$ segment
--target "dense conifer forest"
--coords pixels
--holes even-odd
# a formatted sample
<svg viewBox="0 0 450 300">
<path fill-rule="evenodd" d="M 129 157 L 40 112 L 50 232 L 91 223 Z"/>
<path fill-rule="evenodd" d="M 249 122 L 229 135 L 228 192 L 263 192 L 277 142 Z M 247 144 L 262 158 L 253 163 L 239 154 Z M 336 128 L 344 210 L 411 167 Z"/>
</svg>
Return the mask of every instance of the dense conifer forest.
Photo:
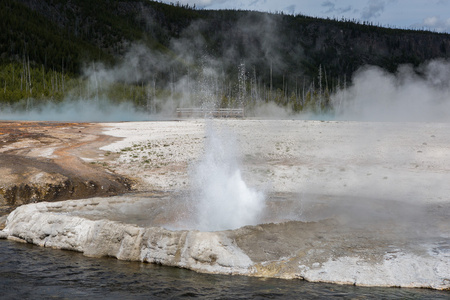
<svg viewBox="0 0 450 300">
<path fill-rule="evenodd" d="M 354 20 L 336 20 L 315 18 L 302 15 L 292 15 L 232 10 L 202 10 L 178 4 L 170 5 L 148 0 L 100 0 L 96 1 L 78 0 L 1 0 L 0 5 L 0 101 L 5 105 L 14 105 L 23 109 L 46 102 L 58 102 L 68 98 L 88 100 L 106 98 L 113 102 L 128 101 L 151 112 L 155 112 L 163 106 L 165 99 L 177 100 L 180 106 L 199 106 L 208 97 L 216 99 L 217 106 L 226 107 L 251 106 L 259 101 L 273 102 L 281 106 L 288 106 L 295 111 L 308 110 L 327 110 L 331 94 L 350 85 L 354 72 L 363 65 L 374 65 L 394 73 L 402 63 L 416 67 L 429 60 L 450 57 L 450 34 L 425 31 L 387 28 L 368 23 L 359 23 Z"/>
</svg>

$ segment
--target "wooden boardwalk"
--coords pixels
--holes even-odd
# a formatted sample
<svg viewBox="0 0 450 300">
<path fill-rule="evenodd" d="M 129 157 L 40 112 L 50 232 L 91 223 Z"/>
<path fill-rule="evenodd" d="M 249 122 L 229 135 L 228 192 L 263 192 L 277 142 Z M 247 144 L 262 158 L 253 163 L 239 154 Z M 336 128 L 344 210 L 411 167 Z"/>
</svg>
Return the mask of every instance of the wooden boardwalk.
<svg viewBox="0 0 450 300">
<path fill-rule="evenodd" d="M 211 109 L 193 108 L 176 108 L 177 117 L 182 118 L 187 118 L 200 117 L 211 116 L 217 118 L 244 118 L 244 108 L 224 108 L 209 110 Z"/>
</svg>

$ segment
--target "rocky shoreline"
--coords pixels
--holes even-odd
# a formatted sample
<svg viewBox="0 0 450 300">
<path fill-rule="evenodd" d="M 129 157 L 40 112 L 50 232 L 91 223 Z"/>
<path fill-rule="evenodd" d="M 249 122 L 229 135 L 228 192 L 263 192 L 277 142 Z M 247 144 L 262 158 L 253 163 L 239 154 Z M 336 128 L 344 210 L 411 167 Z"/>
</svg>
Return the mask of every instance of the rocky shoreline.
<svg viewBox="0 0 450 300">
<path fill-rule="evenodd" d="M 314 282 L 328 282 L 364 286 L 429 288 L 447 291 L 450 287 L 448 279 L 450 264 L 448 257 L 448 238 L 437 236 L 433 228 L 419 233 L 401 229 L 397 232 L 389 229 L 393 226 L 398 226 L 394 220 L 389 220 L 382 224 L 373 220 L 363 226 L 357 222 L 353 223 L 335 218 L 316 221 L 292 221 L 260 224 L 256 226 L 247 226 L 234 230 L 207 232 L 187 229 L 171 230 L 162 224 L 136 225 L 136 211 L 155 212 L 162 206 L 167 208 L 173 199 L 167 198 L 165 203 L 147 194 L 32 204 L 19 207 L 8 216 L 8 224 L 1 237 L 46 247 L 76 251 L 91 257 L 114 257 L 120 260 L 147 262 L 189 269 L 200 272 L 219 274 L 233 274 L 290 279 L 302 279 Z M 116 216 L 106 217 L 107 212 L 114 215 L 113 211 L 121 213 L 121 221 Z M 153 218 L 167 220 L 167 215 L 161 216 L 154 214 Z M 444 215 L 437 226 L 446 222 Z M 416 228 L 425 229 L 419 223 Z M 408 239 L 401 238 L 407 235 Z"/>
</svg>

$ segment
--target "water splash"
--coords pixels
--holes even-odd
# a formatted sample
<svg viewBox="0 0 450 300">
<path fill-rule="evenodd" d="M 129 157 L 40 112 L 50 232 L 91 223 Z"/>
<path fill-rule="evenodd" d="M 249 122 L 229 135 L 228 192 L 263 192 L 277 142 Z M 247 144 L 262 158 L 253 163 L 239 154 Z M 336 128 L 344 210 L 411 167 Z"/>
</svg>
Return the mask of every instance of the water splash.
<svg viewBox="0 0 450 300">
<path fill-rule="evenodd" d="M 193 201 L 196 203 L 197 230 L 213 231 L 231 229 L 235 229 L 247 225 L 257 225 L 265 206 L 265 196 L 263 192 L 248 187 L 242 177 L 237 158 L 236 151 L 236 141 L 232 133 L 225 128 L 214 128 L 214 124 L 209 120 L 206 127 L 207 134 L 205 145 L 205 152 L 200 161 L 196 164 L 192 170 L 191 175 L 193 187 L 192 192 Z"/>
</svg>

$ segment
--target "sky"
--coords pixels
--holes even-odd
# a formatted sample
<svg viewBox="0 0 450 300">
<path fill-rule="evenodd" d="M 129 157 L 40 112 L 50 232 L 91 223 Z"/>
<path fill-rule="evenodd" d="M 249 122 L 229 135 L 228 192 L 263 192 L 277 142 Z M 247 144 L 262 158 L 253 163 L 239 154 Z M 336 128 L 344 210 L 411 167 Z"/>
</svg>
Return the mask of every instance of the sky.
<svg viewBox="0 0 450 300">
<path fill-rule="evenodd" d="M 316 17 L 331 18 L 339 19 L 343 18 L 362 21 L 368 21 L 374 24 L 389 27 L 405 29 L 425 29 L 440 32 L 450 33 L 450 0 L 177 0 L 162 1 L 162 2 L 173 3 L 188 4 L 197 8 L 212 9 L 228 9 L 253 10 L 267 12 L 283 12 L 289 14 L 299 14 Z"/>
</svg>

